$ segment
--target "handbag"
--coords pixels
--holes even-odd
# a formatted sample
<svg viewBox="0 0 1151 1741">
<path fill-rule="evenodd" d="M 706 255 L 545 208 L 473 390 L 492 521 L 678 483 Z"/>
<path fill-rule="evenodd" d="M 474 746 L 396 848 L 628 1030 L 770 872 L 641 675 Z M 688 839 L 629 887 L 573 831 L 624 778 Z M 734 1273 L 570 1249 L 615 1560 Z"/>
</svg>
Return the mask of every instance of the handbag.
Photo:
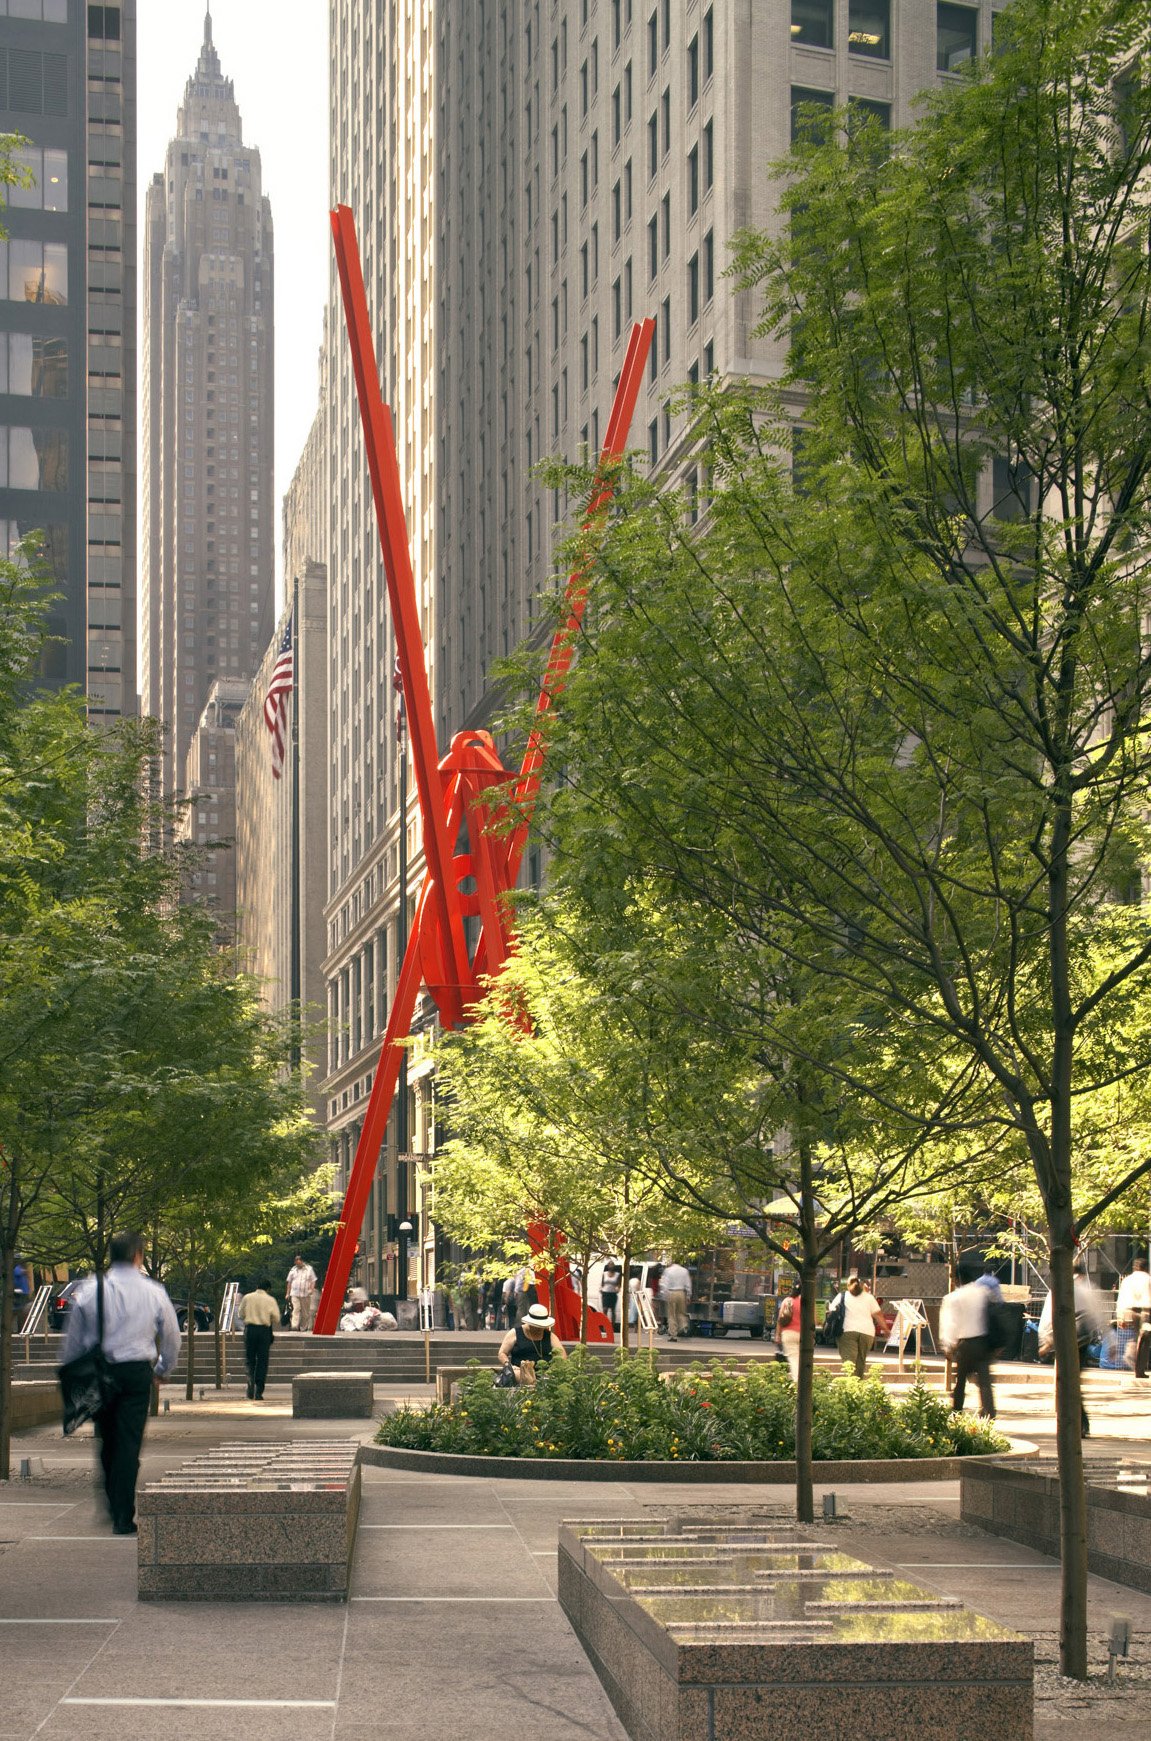
<svg viewBox="0 0 1151 1741">
<path fill-rule="evenodd" d="M 113 1386 L 109 1365 L 103 1351 L 104 1316 L 103 1311 L 103 1273 L 97 1275 L 97 1340 L 95 1346 L 58 1368 L 58 1376 L 63 1402 L 63 1434 L 70 1437 L 82 1426 L 96 1417 L 112 1396 Z"/>
<path fill-rule="evenodd" d="M 495 1380 L 494 1388 L 516 1388 L 519 1382 L 512 1366 L 508 1364 L 500 1369 Z"/>
</svg>

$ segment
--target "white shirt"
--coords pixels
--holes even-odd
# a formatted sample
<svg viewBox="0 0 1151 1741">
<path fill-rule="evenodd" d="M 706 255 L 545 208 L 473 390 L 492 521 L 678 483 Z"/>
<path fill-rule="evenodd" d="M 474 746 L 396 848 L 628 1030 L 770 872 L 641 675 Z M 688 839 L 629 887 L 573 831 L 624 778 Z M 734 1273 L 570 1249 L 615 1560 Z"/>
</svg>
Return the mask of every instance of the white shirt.
<svg viewBox="0 0 1151 1741">
<path fill-rule="evenodd" d="M 293 1265 L 287 1275 L 286 1292 L 291 1297 L 307 1296 L 314 1290 L 316 1283 L 316 1276 L 313 1268 L 307 1264 L 300 1266 Z"/>
<path fill-rule="evenodd" d="M 1147 1271 L 1134 1271 L 1120 1281 L 1116 1302 L 1116 1315 L 1129 1315 L 1137 1311 L 1151 1310 L 1151 1274 Z"/>
<path fill-rule="evenodd" d="M 1096 1290 L 1086 1277 L 1075 1276 L 1074 1281 L 1074 1302 L 1079 1340 L 1088 1340 L 1101 1333 L 1105 1327 L 1106 1323 Z M 1052 1339 L 1053 1309 L 1053 1296 L 1049 1293 L 1042 1308 L 1038 1328 L 1038 1337 L 1041 1348 L 1049 1347 Z"/>
<path fill-rule="evenodd" d="M 960 1342 L 986 1336 L 988 1329 L 988 1309 L 991 1299 L 991 1291 L 978 1280 L 958 1288 L 946 1296 L 941 1303 L 939 1320 L 940 1340 L 945 1349 L 954 1349 Z"/>
<path fill-rule="evenodd" d="M 112 1363 L 147 1360 L 160 1375 L 172 1370 L 178 1359 L 182 1341 L 175 1311 L 166 1290 L 131 1263 L 115 1263 L 105 1273 L 103 1285 L 103 1352 Z M 89 1276 L 75 1292 L 68 1317 L 61 1363 L 65 1364 L 96 1346 L 99 1315 L 96 1279 Z"/>
<path fill-rule="evenodd" d="M 858 1294 L 854 1294 L 849 1288 L 843 1292 L 845 1312 L 843 1329 L 845 1333 L 855 1333 L 874 1335 L 876 1330 L 875 1314 L 878 1309 L 874 1295 L 866 1287 Z"/>
<path fill-rule="evenodd" d="M 689 1272 L 685 1266 L 677 1263 L 669 1264 L 663 1271 L 660 1280 L 660 1292 L 665 1293 L 674 1291 L 684 1293 L 691 1299 L 691 1280 Z"/>
</svg>

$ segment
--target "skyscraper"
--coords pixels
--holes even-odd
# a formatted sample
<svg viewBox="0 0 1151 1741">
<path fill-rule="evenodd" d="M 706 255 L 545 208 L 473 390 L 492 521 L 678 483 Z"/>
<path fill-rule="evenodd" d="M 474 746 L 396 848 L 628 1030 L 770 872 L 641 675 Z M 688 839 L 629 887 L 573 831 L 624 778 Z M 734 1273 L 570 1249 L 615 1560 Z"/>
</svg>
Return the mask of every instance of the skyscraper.
<svg viewBox="0 0 1151 1741">
<path fill-rule="evenodd" d="M 92 6 L 77 0 L 5 0 L 0 7 L 0 130 L 22 134 L 30 143 L 16 155 L 33 179 L 30 187 L 9 189 L 4 223 L 9 239 L 0 244 L 0 555 L 32 530 L 43 532 L 45 561 L 57 599 L 52 608 L 53 643 L 46 654 L 45 676 L 84 688 L 93 722 L 136 712 L 136 221 L 135 0 Z"/>
<path fill-rule="evenodd" d="M 144 315 L 144 548 L 141 669 L 143 708 L 169 727 L 162 779 L 166 793 L 189 789 L 188 753 L 213 685 L 251 681 L 271 634 L 274 607 L 273 400 L 273 253 L 271 212 L 261 188 L 260 152 L 245 143 L 232 83 L 222 72 L 208 12 L 199 60 L 186 88 L 162 173 L 154 175 L 146 200 Z"/>
<path fill-rule="evenodd" d="M 917 94 L 991 43 L 993 5 L 909 0 L 761 0 L 753 6 L 698 0 L 503 0 L 488 5 L 408 7 L 395 0 L 332 0 L 330 48 L 331 194 L 355 213 L 385 397 L 391 404 L 440 749 L 459 728 L 491 724 L 498 700 L 492 665 L 537 628 L 536 599 L 549 585 L 565 506 L 533 472 L 544 457 L 597 454 L 633 319 L 655 316 L 656 335 L 630 438 L 652 464 L 692 485 L 696 465 L 671 396 L 685 381 L 778 379 L 784 348 L 757 333 L 757 298 L 723 282 L 729 241 L 741 227 L 775 224 L 781 161 L 802 104 L 855 103 L 884 125 L 911 123 Z M 355 1148 L 396 968 L 399 906 L 399 761 L 387 703 L 394 652 L 340 303 L 333 274 L 329 411 L 330 798 L 328 945 L 330 1056 L 326 1087 L 334 1156 L 345 1171 Z M 369 1263 L 377 1261 L 399 1180 L 393 1131 L 384 1179 L 364 1234 Z M 435 1140 L 425 1094 L 404 1114 L 413 1150 Z M 408 900 L 421 867 L 412 856 Z"/>
</svg>

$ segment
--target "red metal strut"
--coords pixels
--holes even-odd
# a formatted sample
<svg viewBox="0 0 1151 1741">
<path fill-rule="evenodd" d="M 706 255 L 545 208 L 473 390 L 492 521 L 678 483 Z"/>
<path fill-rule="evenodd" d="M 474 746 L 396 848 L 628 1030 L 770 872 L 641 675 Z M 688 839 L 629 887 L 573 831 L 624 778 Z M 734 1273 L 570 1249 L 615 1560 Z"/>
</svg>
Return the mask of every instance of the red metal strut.
<svg viewBox="0 0 1151 1741">
<path fill-rule="evenodd" d="M 512 792 L 523 819 L 510 834 L 489 825 L 506 819 L 506 794 L 513 777 L 503 766 L 490 734 L 477 731 L 456 734 L 442 759 L 438 755 L 390 410 L 382 399 L 353 215 L 344 205 L 330 215 L 402 681 L 422 825 L 426 869 L 405 956 L 402 962 L 314 1327 L 316 1335 L 336 1330 L 399 1076 L 400 1066 L 421 984 L 426 986 L 446 1027 L 460 1026 L 483 996 L 482 979 L 500 971 L 513 947 L 508 898 L 516 883 L 546 750 L 545 721 L 570 667 L 587 597 L 586 572 L 572 573 L 566 588 L 567 619 L 555 636 L 540 693 L 536 718 Z M 633 326 L 585 519 L 584 530 L 594 530 L 611 502 L 613 467 L 624 451 L 655 326 L 651 318 Z M 551 1294 L 557 1332 L 566 1340 L 578 1337 L 580 1304 L 561 1254 L 550 1288 L 542 1275 L 537 1284 L 542 1298 Z M 588 1310 L 588 1338 L 610 1343 L 614 1335 L 607 1317 Z M 471 916 L 481 921 L 475 949 L 469 957 L 463 920 Z M 532 1250 L 555 1249 L 557 1236 L 531 1229 Z M 465 823 L 468 849 L 456 853 Z"/>
</svg>

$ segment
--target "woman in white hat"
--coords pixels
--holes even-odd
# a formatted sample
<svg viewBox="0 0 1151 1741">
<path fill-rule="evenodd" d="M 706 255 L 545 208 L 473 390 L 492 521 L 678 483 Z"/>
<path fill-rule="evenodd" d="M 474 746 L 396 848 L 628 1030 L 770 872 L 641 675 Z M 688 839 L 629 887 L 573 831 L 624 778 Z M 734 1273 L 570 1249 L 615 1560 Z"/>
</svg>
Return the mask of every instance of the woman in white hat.
<svg viewBox="0 0 1151 1741">
<path fill-rule="evenodd" d="M 537 1363 L 548 1362 L 554 1357 L 566 1358 L 566 1352 L 561 1341 L 553 1334 L 554 1320 L 544 1305 L 536 1303 L 530 1306 L 518 1325 L 507 1332 L 499 1348 L 497 1357 L 500 1367 L 511 1367 L 519 1383 L 534 1383 Z"/>
</svg>

